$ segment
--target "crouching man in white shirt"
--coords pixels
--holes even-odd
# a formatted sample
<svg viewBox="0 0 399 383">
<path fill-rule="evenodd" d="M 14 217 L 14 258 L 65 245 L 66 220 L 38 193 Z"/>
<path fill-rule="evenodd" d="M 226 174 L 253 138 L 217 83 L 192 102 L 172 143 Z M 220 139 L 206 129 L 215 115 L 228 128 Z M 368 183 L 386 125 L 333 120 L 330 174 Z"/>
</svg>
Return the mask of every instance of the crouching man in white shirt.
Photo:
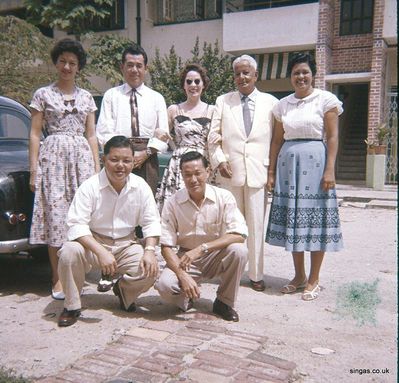
<svg viewBox="0 0 399 383">
<path fill-rule="evenodd" d="M 85 276 L 92 268 L 100 269 L 104 275 L 119 275 L 120 277 L 113 287 L 113 292 L 119 298 L 121 309 L 128 311 L 135 311 L 135 301 L 138 296 L 149 289 L 154 283 L 159 271 L 154 250 L 161 232 L 160 218 L 151 189 L 143 179 L 131 173 L 133 166 L 134 153 L 129 140 L 124 136 L 114 136 L 104 145 L 104 169 L 84 182 L 77 191 L 68 213 L 67 223 L 68 229 L 68 240 L 58 252 L 59 260 L 58 270 L 65 295 L 64 310 L 59 317 L 58 326 L 63 327 L 73 325 L 79 316 L 81 307 L 80 293 L 83 287 Z M 138 224 L 142 227 L 145 244 L 144 248 L 136 241 L 135 228 Z"/>
</svg>

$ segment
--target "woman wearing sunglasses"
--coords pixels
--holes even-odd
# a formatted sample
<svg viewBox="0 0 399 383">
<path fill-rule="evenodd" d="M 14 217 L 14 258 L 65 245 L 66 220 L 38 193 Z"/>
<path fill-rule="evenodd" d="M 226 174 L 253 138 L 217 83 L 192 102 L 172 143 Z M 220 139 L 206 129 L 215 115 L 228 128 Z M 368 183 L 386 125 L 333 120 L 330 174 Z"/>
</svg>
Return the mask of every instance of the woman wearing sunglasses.
<svg viewBox="0 0 399 383">
<path fill-rule="evenodd" d="M 161 212 L 165 201 L 165 200 L 184 186 L 179 167 L 181 156 L 185 153 L 191 151 L 195 151 L 199 152 L 208 158 L 207 147 L 207 140 L 211 119 L 214 109 L 214 105 L 209 105 L 201 100 L 201 95 L 207 88 L 209 84 L 209 80 L 205 68 L 197 64 L 194 63 L 186 65 L 180 75 L 180 84 L 186 95 L 186 100 L 180 104 L 172 105 L 168 108 L 169 123 L 172 141 L 170 144 L 174 149 L 173 153 L 167 168 L 165 170 L 160 189 L 157 195 L 157 203 Z M 208 179 L 214 179 L 214 176 Z"/>
<path fill-rule="evenodd" d="M 96 136 L 94 111 L 97 109 L 91 94 L 75 85 L 75 77 L 86 64 L 86 54 L 79 42 L 67 38 L 56 43 L 51 52 L 51 57 L 56 69 L 58 77 L 54 83 L 39 89 L 34 94 L 30 105 L 32 116 L 29 151 L 30 173 L 30 189 L 35 192 L 35 196 L 30 237 L 30 244 L 47 244 L 52 275 L 52 298 L 63 300 L 64 296 L 57 272 L 58 261 L 57 252 L 66 239 L 66 231 L 65 222 L 69 206 L 77 189 L 81 183 L 100 169 Z M 40 143 L 43 129 L 49 135 Z"/>
</svg>

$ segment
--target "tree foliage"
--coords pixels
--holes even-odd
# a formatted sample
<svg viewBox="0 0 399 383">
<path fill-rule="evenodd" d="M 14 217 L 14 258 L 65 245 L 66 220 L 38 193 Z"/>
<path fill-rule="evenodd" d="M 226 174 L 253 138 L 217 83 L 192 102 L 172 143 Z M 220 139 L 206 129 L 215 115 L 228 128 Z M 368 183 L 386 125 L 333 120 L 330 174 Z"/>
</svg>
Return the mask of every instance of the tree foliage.
<svg viewBox="0 0 399 383">
<path fill-rule="evenodd" d="M 24 3 L 27 9 L 28 15 L 28 21 L 36 25 L 41 25 L 52 28 L 56 28 L 74 34 L 78 40 L 86 33 L 92 31 L 92 23 L 95 18 L 103 19 L 110 15 L 110 11 L 114 1 L 112 0 L 67 0 L 50 0 L 45 6 L 42 0 L 25 0 Z"/>
<path fill-rule="evenodd" d="M 218 41 L 213 44 L 204 42 L 201 53 L 199 46 L 199 38 L 197 37 L 195 44 L 191 52 L 193 56 L 183 64 L 182 60 L 176 53 L 174 46 L 171 47 L 169 54 L 161 58 L 157 48 L 155 58 L 150 65 L 149 70 L 151 77 L 151 87 L 161 93 L 165 98 L 165 100 L 168 105 L 184 101 L 186 97 L 179 83 L 179 75 L 185 64 L 190 63 L 197 63 L 203 66 L 207 69 L 210 80 L 210 84 L 202 98 L 207 103 L 214 104 L 218 96 L 234 89 L 233 73 L 231 66 L 231 57 L 220 52 Z"/>
<path fill-rule="evenodd" d="M 133 44 L 131 40 L 121 36 L 113 34 L 108 34 L 106 35 L 96 35 L 91 38 L 92 43 L 88 53 L 90 60 L 84 72 L 88 74 L 94 74 L 104 78 L 114 86 L 119 84 L 124 80 L 120 70 L 120 66 L 122 57 L 122 53 L 125 48 Z"/>
<path fill-rule="evenodd" d="M 14 99 L 26 105 L 30 102 L 33 91 L 40 87 L 49 83 L 55 78 L 49 52 L 52 46 L 52 39 L 45 36 L 34 26 L 13 16 L 0 17 L 0 94 Z"/>
</svg>

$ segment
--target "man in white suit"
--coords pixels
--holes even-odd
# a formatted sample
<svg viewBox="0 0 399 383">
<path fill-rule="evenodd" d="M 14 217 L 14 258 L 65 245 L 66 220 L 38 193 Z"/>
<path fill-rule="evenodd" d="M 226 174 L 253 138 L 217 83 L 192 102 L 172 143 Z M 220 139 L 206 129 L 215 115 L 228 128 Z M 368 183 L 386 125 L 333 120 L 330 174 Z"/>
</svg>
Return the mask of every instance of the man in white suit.
<svg viewBox="0 0 399 383">
<path fill-rule="evenodd" d="M 231 191 L 236 199 L 238 206 L 245 218 L 249 229 L 249 235 L 247 240 L 249 264 L 248 274 L 251 281 L 251 287 L 257 291 L 263 291 L 265 287 L 263 276 L 263 264 L 265 233 L 265 216 L 267 199 L 265 195 L 265 189 L 269 160 L 269 150 L 272 133 L 273 121 L 272 108 L 278 101 L 274 96 L 258 91 L 255 86 L 258 76 L 256 61 L 251 56 L 243 55 L 234 60 L 233 64 L 234 78 L 238 91 L 231 92 L 218 97 L 216 101 L 216 109 L 213 115 L 208 141 L 210 158 L 212 167 L 219 169 L 221 186 Z"/>
</svg>

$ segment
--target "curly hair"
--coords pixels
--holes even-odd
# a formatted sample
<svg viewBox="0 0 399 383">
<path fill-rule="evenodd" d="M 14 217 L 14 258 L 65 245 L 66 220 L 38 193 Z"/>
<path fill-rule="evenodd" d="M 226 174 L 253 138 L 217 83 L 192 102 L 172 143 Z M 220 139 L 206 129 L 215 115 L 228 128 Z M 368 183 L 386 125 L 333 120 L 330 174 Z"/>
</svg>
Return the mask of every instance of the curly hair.
<svg viewBox="0 0 399 383">
<path fill-rule="evenodd" d="M 302 52 L 297 52 L 292 55 L 292 56 L 288 64 L 287 69 L 288 73 L 292 74 L 291 73 L 294 66 L 301 63 L 307 63 L 312 73 L 312 76 L 315 76 L 317 71 L 315 59 L 314 58 L 311 54 Z"/>
<path fill-rule="evenodd" d="M 69 38 L 64 38 L 56 43 L 51 52 L 51 58 L 55 66 L 60 55 L 64 53 L 64 52 L 68 52 L 72 53 L 76 55 L 78 60 L 78 66 L 79 70 L 82 70 L 86 64 L 86 59 L 87 55 L 80 42 Z"/>
<path fill-rule="evenodd" d="M 185 65 L 185 66 L 180 74 L 180 85 L 183 90 L 184 88 L 185 80 L 188 73 L 188 72 L 192 71 L 197 72 L 200 76 L 202 80 L 203 84 L 203 91 L 204 91 L 208 88 L 210 81 L 210 80 L 207 74 L 207 70 L 205 68 L 198 64 L 194 63 L 190 63 Z"/>
</svg>

